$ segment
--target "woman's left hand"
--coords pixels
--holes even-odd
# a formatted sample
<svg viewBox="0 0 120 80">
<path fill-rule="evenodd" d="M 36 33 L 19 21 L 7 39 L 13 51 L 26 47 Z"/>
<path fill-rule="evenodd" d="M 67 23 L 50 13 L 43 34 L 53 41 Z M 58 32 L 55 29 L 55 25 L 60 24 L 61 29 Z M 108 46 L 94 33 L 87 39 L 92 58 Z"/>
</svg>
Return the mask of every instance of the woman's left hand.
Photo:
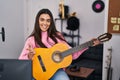
<svg viewBox="0 0 120 80">
<path fill-rule="evenodd" d="M 92 39 L 93 41 L 93 46 L 99 45 L 101 42 L 97 39 L 96 38 Z"/>
</svg>

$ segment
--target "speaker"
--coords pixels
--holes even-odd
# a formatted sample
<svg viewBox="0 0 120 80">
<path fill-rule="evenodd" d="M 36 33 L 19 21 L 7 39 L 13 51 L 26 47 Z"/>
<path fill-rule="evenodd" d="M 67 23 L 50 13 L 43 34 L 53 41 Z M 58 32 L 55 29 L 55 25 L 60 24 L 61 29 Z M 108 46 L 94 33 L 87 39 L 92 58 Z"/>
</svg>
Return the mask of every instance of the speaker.
<svg viewBox="0 0 120 80">
<path fill-rule="evenodd" d="M 104 2 L 101 0 L 97 0 L 93 2 L 92 7 L 93 11 L 98 13 L 103 11 L 105 6 Z"/>
</svg>

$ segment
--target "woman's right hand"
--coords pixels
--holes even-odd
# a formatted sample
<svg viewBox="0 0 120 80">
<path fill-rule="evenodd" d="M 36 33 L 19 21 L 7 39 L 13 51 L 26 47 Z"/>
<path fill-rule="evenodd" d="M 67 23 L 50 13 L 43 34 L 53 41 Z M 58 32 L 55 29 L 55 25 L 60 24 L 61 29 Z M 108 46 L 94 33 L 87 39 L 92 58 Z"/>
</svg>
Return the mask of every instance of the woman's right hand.
<svg viewBox="0 0 120 80">
<path fill-rule="evenodd" d="M 31 45 L 30 44 L 27 50 L 28 50 L 28 59 L 32 60 L 33 56 L 34 56 L 35 52 Z"/>
</svg>

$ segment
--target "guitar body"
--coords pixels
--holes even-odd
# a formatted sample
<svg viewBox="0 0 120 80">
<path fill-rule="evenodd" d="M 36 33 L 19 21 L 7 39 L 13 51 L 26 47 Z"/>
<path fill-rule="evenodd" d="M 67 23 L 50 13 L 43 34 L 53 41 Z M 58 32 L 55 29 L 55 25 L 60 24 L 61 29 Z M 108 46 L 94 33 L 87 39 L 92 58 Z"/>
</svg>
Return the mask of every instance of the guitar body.
<svg viewBox="0 0 120 80">
<path fill-rule="evenodd" d="M 33 58 L 33 77 L 37 80 L 49 80 L 54 74 L 58 69 L 66 67 L 70 65 L 72 61 L 72 55 L 70 55 L 66 57 L 65 57 L 60 61 L 62 62 L 56 62 L 54 61 L 52 55 L 53 57 L 53 54 L 57 51 L 62 52 L 68 49 L 69 49 L 68 46 L 62 43 L 59 43 L 50 48 L 35 48 L 34 51 L 35 49 L 35 54 Z M 41 62 L 42 60 L 42 64 Z"/>
</svg>

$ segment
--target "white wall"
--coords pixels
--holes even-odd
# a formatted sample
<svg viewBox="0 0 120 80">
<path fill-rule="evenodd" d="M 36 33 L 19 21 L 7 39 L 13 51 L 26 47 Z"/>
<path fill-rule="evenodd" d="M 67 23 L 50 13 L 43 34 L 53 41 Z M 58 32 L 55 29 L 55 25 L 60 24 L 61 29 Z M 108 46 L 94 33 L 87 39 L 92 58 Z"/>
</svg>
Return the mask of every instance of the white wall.
<svg viewBox="0 0 120 80">
<path fill-rule="evenodd" d="M 106 62 L 105 64 L 107 53 L 108 55 L 108 50 L 107 49 L 111 47 L 112 47 L 112 57 L 111 66 L 113 69 L 112 76 L 112 80 L 119 80 L 120 78 L 120 61 L 119 63 L 120 59 L 119 56 L 120 58 L 120 44 L 119 46 L 120 42 L 120 34 L 118 33 L 119 34 L 115 33 L 117 34 L 113 33 L 112 34 L 112 38 L 109 42 L 105 43 L 104 50 L 104 68 L 106 66 Z M 108 26 L 107 28 L 108 24 L 107 26 L 108 22 L 107 24 L 108 18 L 108 8 L 109 4 L 108 6 L 110 0 L 106 0 L 106 6 L 105 19 L 105 25 L 104 30 L 106 33 Z M 106 80 L 105 76 L 103 79 L 104 80 Z M 107 74 L 105 73 L 104 73 L 102 74 L 105 75 Z M 103 69 L 103 72 L 106 70 L 104 69 Z"/>
</svg>

